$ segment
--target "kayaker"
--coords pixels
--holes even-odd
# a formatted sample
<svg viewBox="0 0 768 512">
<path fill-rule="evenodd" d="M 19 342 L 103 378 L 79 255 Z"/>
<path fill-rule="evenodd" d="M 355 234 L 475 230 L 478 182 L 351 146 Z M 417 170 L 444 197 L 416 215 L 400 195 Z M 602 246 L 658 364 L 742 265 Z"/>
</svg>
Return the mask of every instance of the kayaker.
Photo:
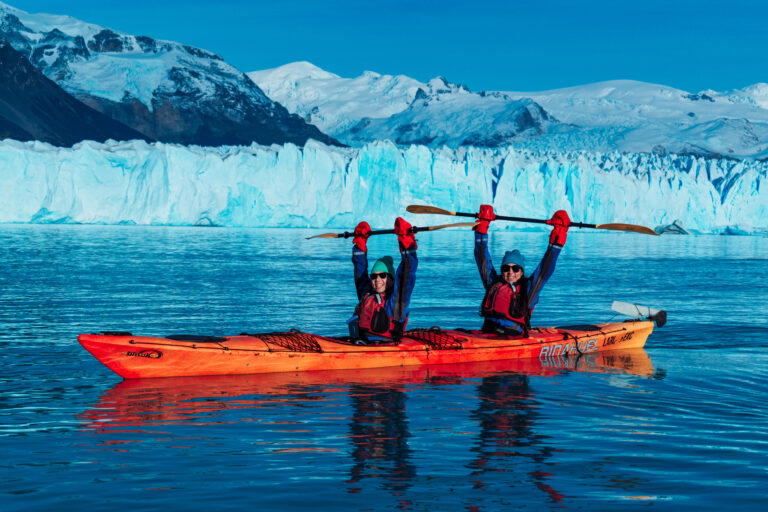
<svg viewBox="0 0 768 512">
<path fill-rule="evenodd" d="M 395 220 L 394 229 L 397 236 L 402 259 L 395 272 L 392 258 L 388 255 L 376 260 L 368 275 L 367 239 L 370 235 L 371 229 L 368 223 L 364 221 L 359 223 L 354 231 L 352 259 L 354 266 L 354 279 L 359 302 L 354 315 L 348 322 L 351 336 L 368 343 L 398 342 L 402 336 L 408 319 L 409 303 L 415 281 L 415 275 L 418 264 L 416 251 L 417 247 L 414 235 L 410 230 L 411 224 L 399 217 Z"/>
<path fill-rule="evenodd" d="M 501 275 L 497 274 L 493 266 L 488 248 L 488 237 L 487 232 L 489 225 L 496 217 L 491 205 L 481 205 L 478 215 L 479 224 L 473 228 L 475 232 L 475 258 L 486 292 L 479 314 L 485 318 L 482 328 L 483 332 L 507 335 L 526 335 L 530 326 L 530 317 L 542 288 L 553 273 L 557 259 L 566 241 L 570 218 L 565 210 L 558 210 L 546 223 L 553 226 L 549 239 L 549 244 L 541 261 L 534 271 L 526 278 L 525 273 L 525 258 L 517 249 L 505 252 L 502 260 Z"/>
</svg>

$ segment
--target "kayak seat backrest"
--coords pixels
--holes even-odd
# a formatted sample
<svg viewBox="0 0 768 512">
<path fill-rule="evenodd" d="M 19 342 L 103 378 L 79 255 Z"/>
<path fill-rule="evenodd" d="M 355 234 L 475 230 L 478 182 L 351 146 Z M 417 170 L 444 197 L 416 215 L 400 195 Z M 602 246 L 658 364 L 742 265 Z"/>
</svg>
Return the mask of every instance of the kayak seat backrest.
<svg viewBox="0 0 768 512">
<path fill-rule="evenodd" d="M 199 335 L 177 334 L 173 334 L 171 335 L 165 336 L 166 339 L 170 339 L 176 341 L 183 341 L 199 343 L 222 343 L 227 341 L 226 338 L 213 336 Z"/>
</svg>

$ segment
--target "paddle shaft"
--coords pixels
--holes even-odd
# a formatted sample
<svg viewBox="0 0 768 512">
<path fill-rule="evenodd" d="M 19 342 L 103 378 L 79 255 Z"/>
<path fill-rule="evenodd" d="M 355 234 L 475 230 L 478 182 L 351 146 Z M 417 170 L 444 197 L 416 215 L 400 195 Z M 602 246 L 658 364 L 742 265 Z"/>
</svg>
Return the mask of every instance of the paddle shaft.
<svg viewBox="0 0 768 512">
<path fill-rule="evenodd" d="M 438 226 L 420 227 L 414 226 L 409 229 L 409 232 L 414 233 L 418 233 L 418 232 L 434 230 Z M 370 231 L 369 236 L 377 235 L 390 234 L 395 234 L 395 229 L 388 229 L 386 230 L 376 230 Z M 354 232 L 346 232 L 338 234 L 339 238 L 349 238 L 355 236 Z"/>
<path fill-rule="evenodd" d="M 499 220 L 522 222 L 532 223 L 547 224 L 547 220 L 527 218 L 508 216 L 504 216 L 496 215 L 494 219 Z M 579 222 L 571 222 L 570 227 L 589 228 L 597 228 L 597 224 L 591 224 Z M 477 218 L 477 214 L 475 213 L 451 212 L 456 216 L 475 218 Z"/>
<path fill-rule="evenodd" d="M 477 222 L 472 222 L 466 223 L 458 223 L 442 225 L 420 227 L 412 226 L 409 230 L 410 233 L 414 233 L 428 231 L 433 231 L 447 228 L 458 227 L 472 227 L 478 224 Z M 356 236 L 354 232 L 346 232 L 342 233 L 328 233 L 307 237 L 307 239 L 320 238 L 347 238 Z M 392 229 L 387 230 L 380 230 L 370 231 L 366 236 L 386 234 L 394 234 L 396 230 Z"/>
</svg>

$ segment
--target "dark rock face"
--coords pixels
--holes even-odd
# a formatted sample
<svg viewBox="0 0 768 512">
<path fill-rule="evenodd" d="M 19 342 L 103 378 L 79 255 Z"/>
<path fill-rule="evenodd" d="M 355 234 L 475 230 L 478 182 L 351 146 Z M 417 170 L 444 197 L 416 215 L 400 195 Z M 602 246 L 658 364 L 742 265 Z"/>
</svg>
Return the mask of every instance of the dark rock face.
<svg viewBox="0 0 768 512">
<path fill-rule="evenodd" d="M 193 55 L 193 56 L 205 59 L 210 59 L 222 61 L 224 59 L 220 56 L 202 49 L 201 49 L 186 45 L 182 46 L 188 54 Z"/>
<path fill-rule="evenodd" d="M 14 123 L 0 116 L 0 140 L 9 138 L 20 141 L 25 141 L 34 140 L 34 138 L 31 134 Z"/>
<path fill-rule="evenodd" d="M 21 23 L 18 17 L 10 13 L 4 13 L 0 10 L 0 40 L 5 41 L 21 51 L 27 51 L 32 47 L 29 41 L 21 32 L 30 30 Z"/>
<path fill-rule="evenodd" d="M 137 36 L 136 40 L 139 45 L 144 53 L 157 53 L 157 42 L 153 39 L 149 37 L 145 36 Z"/>
<path fill-rule="evenodd" d="M 176 69 L 170 77 L 177 86 L 174 91 L 156 95 L 152 102 L 152 111 L 138 99 L 126 95 L 119 103 L 95 96 L 77 95 L 78 99 L 90 107 L 159 141 L 191 145 L 215 146 L 224 145 L 249 145 L 254 142 L 264 145 L 290 143 L 302 145 L 310 138 L 330 144 L 340 144 L 296 115 L 291 115 L 282 105 L 275 103 L 263 106 L 255 105 L 237 90 L 218 90 L 215 98 L 202 97 L 192 92 L 182 92 L 188 85 L 188 80 L 193 79 L 194 69 L 189 72 Z"/>
<path fill-rule="evenodd" d="M 520 109 L 519 114 L 513 121 L 517 134 L 526 130 L 533 129 L 537 130 L 539 135 L 541 133 L 540 128 L 541 122 L 550 120 L 549 114 L 537 104 L 533 104 Z"/>
<path fill-rule="evenodd" d="M 702 101 L 715 102 L 715 100 L 710 96 L 704 93 L 701 93 L 697 94 L 688 94 L 683 97 L 691 101 Z"/>
<path fill-rule="evenodd" d="M 149 140 L 146 136 L 92 109 L 75 99 L 46 77 L 23 56 L 8 44 L 0 42 L 0 136 L 23 140 L 38 140 L 61 146 L 70 146 L 83 140 L 92 140 L 102 142 L 108 139 L 123 140 L 141 139 Z"/>
<path fill-rule="evenodd" d="M 26 56 L 33 65 L 44 72 L 49 78 L 57 82 L 68 78 L 71 74 L 69 63 L 73 61 L 87 59 L 91 55 L 82 36 L 70 36 L 55 28 L 48 32 L 43 33 L 38 41 L 32 41 L 24 34 L 33 34 L 33 30 L 23 24 L 18 17 L 11 13 L 0 10 L 0 40 L 8 43 L 19 52 Z M 56 60 L 49 63 L 47 58 L 57 54 Z"/>
<path fill-rule="evenodd" d="M 124 49 L 129 50 L 131 49 L 130 45 L 124 45 L 122 37 L 110 30 L 105 29 L 95 35 L 92 40 L 88 42 L 88 47 L 91 51 L 98 52 L 122 52 Z"/>
<path fill-rule="evenodd" d="M 231 67 L 219 56 L 205 50 L 170 42 L 158 41 L 150 37 L 122 35 L 105 28 L 86 40 L 81 34 L 66 34 L 54 26 L 40 32 L 23 25 L 24 15 L 0 8 L 0 40 L 6 40 L 45 75 L 86 105 L 155 140 L 182 144 L 217 145 L 282 144 L 288 142 L 303 145 L 310 138 L 332 145 L 340 144 L 300 117 L 289 113 L 284 107 L 268 98 L 245 74 Z M 141 59 L 141 53 L 151 56 L 169 53 L 176 63 L 168 69 L 167 75 L 152 83 L 147 79 L 139 84 L 132 83 L 124 90 L 109 91 L 107 96 L 81 89 L 89 78 L 78 75 L 83 70 L 82 62 L 106 58 L 104 66 L 115 65 L 113 54 L 124 56 L 122 66 L 132 58 Z M 141 87 L 141 98 L 135 98 L 136 87 Z"/>
</svg>

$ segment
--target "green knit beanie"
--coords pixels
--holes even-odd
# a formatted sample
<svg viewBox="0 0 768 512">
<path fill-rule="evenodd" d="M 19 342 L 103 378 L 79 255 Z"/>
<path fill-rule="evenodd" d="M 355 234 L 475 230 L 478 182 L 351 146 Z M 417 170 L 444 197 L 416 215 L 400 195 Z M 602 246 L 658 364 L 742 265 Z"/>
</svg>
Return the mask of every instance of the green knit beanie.
<svg viewBox="0 0 768 512">
<path fill-rule="evenodd" d="M 393 258 L 389 256 L 384 256 L 376 261 L 373 266 L 371 270 L 371 274 L 380 272 L 384 272 L 388 274 L 394 279 L 395 274 L 393 262 Z"/>
</svg>

